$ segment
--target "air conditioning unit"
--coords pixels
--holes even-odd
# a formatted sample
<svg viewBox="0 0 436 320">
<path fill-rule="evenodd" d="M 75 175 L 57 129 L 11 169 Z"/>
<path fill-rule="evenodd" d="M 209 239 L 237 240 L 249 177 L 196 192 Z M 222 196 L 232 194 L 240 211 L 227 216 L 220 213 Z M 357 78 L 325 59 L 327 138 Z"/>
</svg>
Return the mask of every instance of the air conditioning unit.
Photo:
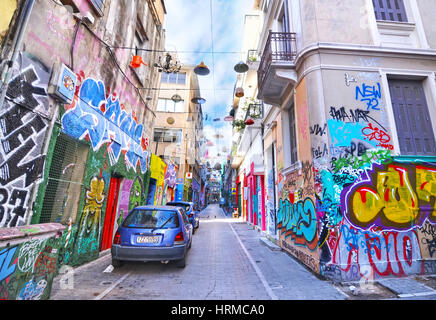
<svg viewBox="0 0 436 320">
<path fill-rule="evenodd" d="M 53 68 L 53 71 L 49 86 L 48 87 L 48 92 L 53 98 L 61 103 L 70 104 L 72 103 L 76 89 L 77 81 L 77 75 L 70 69 L 62 63 L 56 63 Z"/>
</svg>

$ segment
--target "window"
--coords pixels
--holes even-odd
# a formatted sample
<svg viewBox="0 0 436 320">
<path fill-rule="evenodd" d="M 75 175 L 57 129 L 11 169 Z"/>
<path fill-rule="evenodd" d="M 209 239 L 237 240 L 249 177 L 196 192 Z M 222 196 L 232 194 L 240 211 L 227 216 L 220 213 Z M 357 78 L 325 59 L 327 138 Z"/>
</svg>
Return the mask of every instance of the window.
<svg viewBox="0 0 436 320">
<path fill-rule="evenodd" d="M 134 55 L 141 57 L 144 62 L 147 62 L 146 53 L 147 55 L 147 49 L 149 49 L 150 43 L 143 26 L 138 16 L 136 26 L 134 41 L 133 45 L 135 49 Z M 140 83 L 144 86 L 144 82 L 148 77 L 147 72 L 150 70 L 145 66 L 140 67 L 142 68 L 132 68 L 133 71 Z"/>
<path fill-rule="evenodd" d="M 179 227 L 179 221 L 177 213 L 175 211 L 157 210 L 144 210 L 136 209 L 130 213 L 123 223 L 123 227 L 127 228 L 162 229 L 171 229 Z"/>
<path fill-rule="evenodd" d="M 405 8 L 403 0 L 373 0 L 374 9 L 375 11 L 375 15 L 377 20 L 387 21 L 400 22 L 408 22 Z"/>
<path fill-rule="evenodd" d="M 66 6 L 67 10 L 71 12 L 69 13 L 80 13 L 80 11 L 77 6 L 74 2 L 73 0 L 60 0 L 61 3 L 65 6 Z M 68 9 L 68 7 L 71 8 L 72 12 Z"/>
<path fill-rule="evenodd" d="M 154 137 L 153 141 L 156 142 L 162 142 L 179 143 L 181 142 L 182 134 L 182 130 L 180 129 L 155 129 L 154 132 Z"/>
<path fill-rule="evenodd" d="M 178 84 L 183 84 L 183 86 L 186 82 L 186 73 L 182 73 L 162 73 L 161 82 L 165 83 Z"/>
<path fill-rule="evenodd" d="M 436 144 L 429 112 L 423 87 L 423 81 L 407 80 L 389 80 L 389 86 L 395 120 L 396 124 L 400 150 L 402 155 L 417 155 L 432 156 L 436 155 Z"/>
<path fill-rule="evenodd" d="M 103 14 L 104 2 L 104 0 L 89 0 L 89 1 L 91 5 L 98 14 L 100 16 L 104 15 Z"/>
<path fill-rule="evenodd" d="M 297 151 L 296 130 L 296 124 L 295 113 L 294 109 L 295 109 L 294 105 L 292 105 L 288 112 L 289 121 L 290 139 L 289 143 L 290 147 L 291 163 L 292 164 L 298 161 Z"/>
<path fill-rule="evenodd" d="M 156 111 L 163 112 L 184 112 L 184 102 L 183 100 L 179 102 L 174 102 L 173 100 L 169 99 L 162 99 L 162 98 L 158 100 Z"/>
<path fill-rule="evenodd" d="M 175 164 L 179 166 L 180 166 L 181 162 L 180 157 L 169 156 L 165 155 L 160 155 L 159 157 L 164 161 L 167 163 L 171 162 L 171 161 Z"/>
<path fill-rule="evenodd" d="M 54 222 L 67 224 L 70 218 L 75 224 L 79 203 L 79 198 L 84 187 L 83 182 L 88 154 L 89 148 L 86 144 L 76 141 L 65 134 L 61 133 L 57 138 L 50 167 L 45 194 L 42 207 L 39 223 L 47 223 Z"/>
</svg>

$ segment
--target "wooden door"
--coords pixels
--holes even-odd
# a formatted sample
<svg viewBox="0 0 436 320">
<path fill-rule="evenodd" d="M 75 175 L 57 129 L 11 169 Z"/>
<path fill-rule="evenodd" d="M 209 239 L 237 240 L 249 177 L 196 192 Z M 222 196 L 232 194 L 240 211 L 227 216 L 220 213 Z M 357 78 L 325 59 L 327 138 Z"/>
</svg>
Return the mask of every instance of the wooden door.
<svg viewBox="0 0 436 320">
<path fill-rule="evenodd" d="M 402 155 L 421 155 L 432 156 L 436 155 L 436 144 L 429 112 L 423 86 L 422 81 L 404 80 L 390 80 L 389 85 L 393 109 L 397 130 L 400 149 Z"/>
</svg>

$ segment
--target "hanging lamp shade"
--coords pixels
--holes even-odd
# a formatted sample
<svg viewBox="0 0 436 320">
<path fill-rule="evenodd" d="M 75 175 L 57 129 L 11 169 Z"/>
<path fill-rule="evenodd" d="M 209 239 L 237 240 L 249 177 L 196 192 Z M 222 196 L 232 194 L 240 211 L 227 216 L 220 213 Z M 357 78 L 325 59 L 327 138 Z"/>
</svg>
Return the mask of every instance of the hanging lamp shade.
<svg viewBox="0 0 436 320">
<path fill-rule="evenodd" d="M 198 75 L 204 76 L 209 74 L 210 72 L 209 68 L 205 65 L 203 61 L 198 65 L 197 65 L 195 69 L 194 68 L 194 73 Z"/>
<path fill-rule="evenodd" d="M 182 102 L 182 99 L 180 95 L 176 94 L 174 94 L 171 98 L 172 101 L 176 103 L 180 102 L 181 100 Z"/>
<path fill-rule="evenodd" d="M 250 125 L 249 126 L 254 124 L 254 120 L 250 118 L 248 118 L 245 122 L 246 125 Z"/>
<path fill-rule="evenodd" d="M 141 56 L 133 56 L 131 63 L 130 61 L 130 66 L 135 69 L 140 67 L 142 65 L 146 65 L 147 67 L 147 65 L 143 60 Z"/>
<path fill-rule="evenodd" d="M 199 104 L 203 104 L 207 101 L 203 98 L 199 97 L 194 97 L 191 101 L 192 103 Z"/>
<path fill-rule="evenodd" d="M 248 71 L 249 70 L 249 66 L 245 63 L 242 61 L 239 62 L 239 63 L 235 65 L 234 70 L 238 73 L 244 73 Z"/>
<path fill-rule="evenodd" d="M 237 88 L 236 89 L 235 96 L 239 98 L 243 97 L 244 96 L 244 92 L 243 88 L 239 87 Z"/>
</svg>

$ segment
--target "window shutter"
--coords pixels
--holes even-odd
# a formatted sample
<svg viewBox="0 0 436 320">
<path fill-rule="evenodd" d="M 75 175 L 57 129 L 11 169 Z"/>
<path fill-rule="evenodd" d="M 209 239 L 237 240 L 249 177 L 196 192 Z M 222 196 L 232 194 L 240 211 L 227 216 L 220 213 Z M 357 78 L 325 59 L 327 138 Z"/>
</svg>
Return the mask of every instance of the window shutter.
<svg viewBox="0 0 436 320">
<path fill-rule="evenodd" d="M 436 144 L 431 121 L 427 104 L 422 84 L 420 81 L 396 80 L 390 80 L 389 84 L 392 103 L 399 140 L 401 154 L 406 155 L 436 155 Z"/>
<path fill-rule="evenodd" d="M 403 0 L 373 0 L 374 9 L 375 11 L 375 15 L 377 20 L 387 21 L 404 22 L 408 22 L 405 8 Z"/>
<path fill-rule="evenodd" d="M 101 17 L 103 14 L 104 0 L 89 0 L 89 1 L 92 6 Z"/>
<path fill-rule="evenodd" d="M 296 131 L 296 125 L 295 110 L 295 106 L 293 105 L 289 111 L 289 120 L 290 132 L 290 136 L 291 142 L 290 140 L 291 152 L 291 162 L 294 163 L 298 160 L 297 148 Z"/>
</svg>

